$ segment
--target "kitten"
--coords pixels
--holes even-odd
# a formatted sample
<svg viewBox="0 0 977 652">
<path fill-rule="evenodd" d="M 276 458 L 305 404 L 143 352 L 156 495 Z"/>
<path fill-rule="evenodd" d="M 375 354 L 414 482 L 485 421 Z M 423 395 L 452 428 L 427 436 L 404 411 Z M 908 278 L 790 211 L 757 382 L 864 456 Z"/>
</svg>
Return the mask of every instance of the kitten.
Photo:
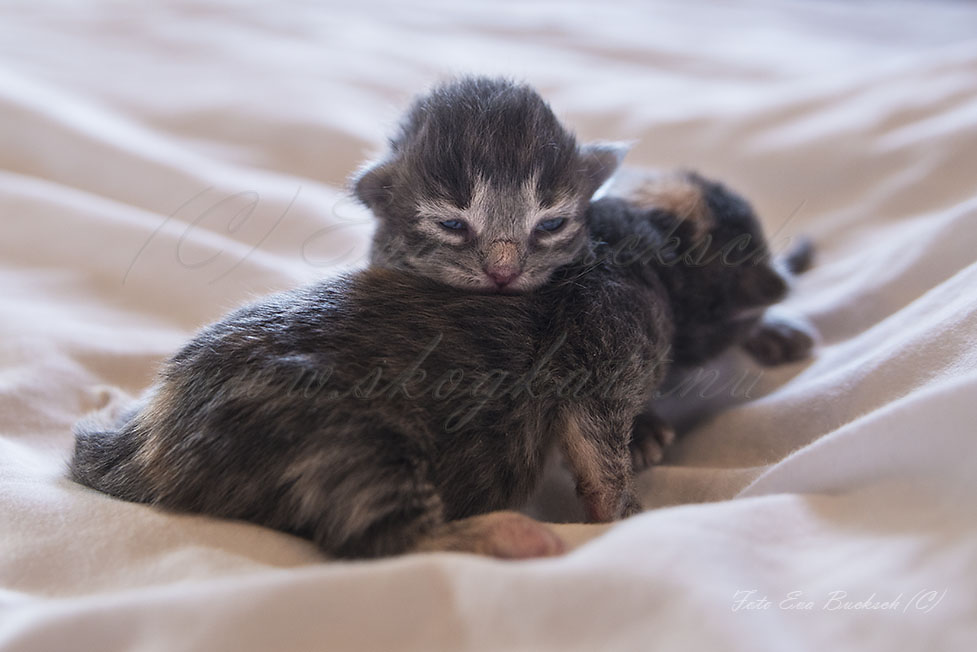
<svg viewBox="0 0 977 652">
<path fill-rule="evenodd" d="M 438 86 L 412 103 L 383 158 L 365 167 L 353 181 L 354 194 L 378 219 L 370 261 L 375 266 L 405 270 L 471 291 L 518 293 L 543 286 L 555 269 L 578 259 L 588 238 L 585 211 L 592 196 L 616 169 L 627 148 L 617 144 L 593 144 L 580 146 L 542 98 L 528 86 L 502 79 L 467 77 Z"/>
<path fill-rule="evenodd" d="M 373 251 L 375 270 L 279 297 L 242 311 L 204 332 L 168 363 L 145 399 L 112 425 L 80 424 L 72 473 L 79 481 L 131 500 L 249 520 L 308 535 L 329 553 L 350 556 L 381 555 L 417 547 L 469 548 L 500 555 L 536 554 L 557 549 L 560 543 L 544 528 L 515 514 L 492 515 L 448 526 L 447 522 L 519 503 L 532 485 L 557 416 L 545 404 L 529 410 L 527 399 L 494 409 L 491 423 L 455 418 L 467 429 L 456 435 L 465 443 L 454 456 L 442 446 L 448 409 L 464 412 L 441 397 L 407 401 L 393 384 L 388 405 L 364 404 L 357 395 L 371 396 L 381 376 L 419 357 L 468 379 L 485 374 L 470 390 L 477 393 L 503 375 L 530 374 L 532 360 L 544 351 L 539 321 L 553 329 L 552 314 L 541 318 L 537 301 L 511 299 L 483 305 L 470 291 L 517 294 L 546 284 L 556 268 L 580 257 L 589 243 L 585 215 L 588 200 L 619 164 L 622 148 L 603 145 L 579 146 L 533 89 L 502 80 L 470 78 L 440 86 L 414 103 L 384 159 L 361 172 L 354 193 L 381 218 Z M 310 375 L 338 369 L 331 381 L 354 397 L 336 405 L 329 388 L 304 401 L 290 389 Z M 610 519 L 634 500 L 619 497 L 594 507 L 595 518 Z M 630 426 L 606 417 L 600 425 L 625 433 Z M 507 530 L 522 532 L 523 547 L 513 549 Z M 261 472 L 253 451 L 265 456 L 268 468 Z M 642 393 L 656 384 L 654 369 Z M 261 447 L 274 441 L 281 453 Z M 501 435 L 515 432 L 511 445 Z"/>
<path fill-rule="evenodd" d="M 809 324 L 768 313 L 766 309 L 786 297 L 790 277 L 806 270 L 812 263 L 814 248 L 809 240 L 802 238 L 779 261 L 771 258 L 757 215 L 745 199 L 719 183 L 687 171 L 665 173 L 625 170 L 606 191 L 627 201 L 627 211 L 596 211 L 595 236 L 622 243 L 619 263 L 638 257 L 641 266 L 649 255 L 657 259 L 656 273 L 667 288 L 675 335 L 671 345 L 670 362 L 673 368 L 693 367 L 704 364 L 735 345 L 741 347 L 759 363 L 768 366 L 792 363 L 808 357 L 818 336 Z M 636 419 L 632 444 L 635 471 L 661 461 L 665 447 L 675 439 L 675 431 L 650 408 Z M 654 229 L 666 244 L 656 253 L 632 251 L 631 238 L 645 229 Z"/>
</svg>

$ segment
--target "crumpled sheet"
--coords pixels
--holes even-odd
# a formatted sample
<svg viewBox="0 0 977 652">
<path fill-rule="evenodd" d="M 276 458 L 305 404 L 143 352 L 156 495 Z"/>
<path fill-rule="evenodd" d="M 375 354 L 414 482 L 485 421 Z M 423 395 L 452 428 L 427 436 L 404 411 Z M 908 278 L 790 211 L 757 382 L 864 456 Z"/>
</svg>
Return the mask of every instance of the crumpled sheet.
<svg viewBox="0 0 977 652">
<path fill-rule="evenodd" d="M 447 3 L 324 5 L 286 1 L 260 6 L 203 0 L 150 5 L 6 3 L 0 28 L 0 650 L 666 649 L 972 650 L 977 637 L 977 530 L 974 511 L 977 391 L 977 8 L 963 3 L 890 4 L 665 2 Z M 614 526 L 557 525 L 576 548 L 563 558 L 513 563 L 452 554 L 426 554 L 366 563 L 328 563 L 306 541 L 246 524 L 175 514 L 113 500 L 64 479 L 73 420 L 147 386 L 157 365 L 199 327 L 249 298 L 362 264 L 370 231 L 369 216 L 344 194 L 345 179 L 383 140 L 408 98 L 441 76 L 461 72 L 509 73 L 535 84 L 583 139 L 636 140 L 628 164 L 668 168 L 691 165 L 750 196 L 780 251 L 801 232 L 815 238 L 820 256 L 783 307 L 815 324 L 823 340 L 810 362 L 762 371 L 734 352 L 715 364 L 722 378 L 745 382 L 702 387 L 668 400 L 684 432 L 663 463 L 638 479 L 649 511 Z M 542 512 L 572 514 L 571 492 L 556 470 L 536 502 Z"/>
</svg>

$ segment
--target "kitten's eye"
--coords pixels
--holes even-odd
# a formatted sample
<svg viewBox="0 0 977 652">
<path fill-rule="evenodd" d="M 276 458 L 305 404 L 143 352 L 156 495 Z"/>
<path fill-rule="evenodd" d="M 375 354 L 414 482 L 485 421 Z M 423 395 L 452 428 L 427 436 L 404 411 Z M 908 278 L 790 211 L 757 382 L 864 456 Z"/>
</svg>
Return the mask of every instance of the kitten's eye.
<svg viewBox="0 0 977 652">
<path fill-rule="evenodd" d="M 460 220 L 448 220 L 437 223 L 446 230 L 453 231 L 462 231 L 467 230 L 467 224 Z"/>
<path fill-rule="evenodd" d="M 546 232 L 554 232 L 560 229 L 566 222 L 566 218 L 553 218 L 539 222 L 536 226 L 536 230 Z"/>
</svg>

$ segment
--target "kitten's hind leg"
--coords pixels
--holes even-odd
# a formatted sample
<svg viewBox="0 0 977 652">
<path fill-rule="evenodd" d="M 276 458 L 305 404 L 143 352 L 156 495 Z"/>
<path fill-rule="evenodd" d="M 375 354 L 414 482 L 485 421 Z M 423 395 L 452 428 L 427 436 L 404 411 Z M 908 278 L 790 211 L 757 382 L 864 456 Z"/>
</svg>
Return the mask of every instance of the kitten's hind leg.
<svg viewBox="0 0 977 652">
<path fill-rule="evenodd" d="M 446 523 L 421 540 L 415 549 L 419 551 L 446 551 L 465 552 L 507 559 L 518 559 L 553 556 L 565 553 L 565 545 L 561 538 L 542 523 L 520 513 L 501 511 L 475 516 Z"/>
<path fill-rule="evenodd" d="M 446 523 L 440 494 L 429 478 L 427 458 L 396 433 L 384 432 L 381 436 L 359 437 L 343 443 L 337 442 L 290 465 L 284 474 L 289 498 L 289 529 L 310 535 L 325 553 L 344 558 L 374 558 L 416 551 L 457 551 L 507 558 L 525 558 L 560 554 L 564 549 L 561 539 L 540 523 L 517 513 L 497 512 Z"/>
<path fill-rule="evenodd" d="M 576 481 L 578 495 L 582 501 L 589 519 L 594 522 L 606 522 L 635 514 L 641 510 L 640 504 L 634 492 L 633 481 L 630 429 L 633 423 L 633 415 L 613 414 L 598 411 L 592 404 L 590 410 L 578 406 L 567 409 L 561 419 L 562 430 L 559 437 L 564 454 Z"/>
<path fill-rule="evenodd" d="M 277 528 L 290 530 L 309 537 L 328 555 L 345 558 L 372 558 L 400 554 L 410 550 L 425 536 L 444 522 L 442 501 L 428 477 L 428 467 L 423 454 L 405 437 L 395 431 L 364 426 L 348 429 L 348 436 L 321 437 L 317 446 L 298 455 L 280 472 L 282 499 L 259 510 L 269 517 L 254 519 Z"/>
<path fill-rule="evenodd" d="M 632 467 L 635 472 L 642 471 L 662 461 L 665 448 L 674 441 L 676 434 L 673 427 L 651 410 L 648 410 L 635 418 L 630 446 L 632 459 Z"/>
</svg>

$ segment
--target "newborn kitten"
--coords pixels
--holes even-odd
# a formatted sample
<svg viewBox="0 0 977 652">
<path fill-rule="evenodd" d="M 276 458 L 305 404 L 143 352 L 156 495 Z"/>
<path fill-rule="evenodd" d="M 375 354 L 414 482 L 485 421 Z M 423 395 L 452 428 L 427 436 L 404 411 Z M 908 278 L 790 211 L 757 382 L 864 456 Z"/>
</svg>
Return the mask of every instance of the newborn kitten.
<svg viewBox="0 0 977 652">
<path fill-rule="evenodd" d="M 557 551 L 560 543 L 544 527 L 516 514 L 493 515 L 447 524 L 464 517 L 520 504 L 531 489 L 556 428 L 582 463 L 581 485 L 595 519 L 607 520 L 637 508 L 629 487 L 630 471 L 599 459 L 626 459 L 629 418 L 623 422 L 601 403 L 544 401 L 533 397 L 533 383 L 500 404 L 479 394 L 517 376 L 572 383 L 584 367 L 574 350 L 551 363 L 565 329 L 587 329 L 587 342 L 607 340 L 593 318 L 569 314 L 584 283 L 573 281 L 563 299 L 478 297 L 471 290 L 510 294 L 540 287 L 562 265 L 580 258 L 589 242 L 585 216 L 587 201 L 618 165 L 621 148 L 595 145 L 580 148 L 535 91 L 506 81 L 476 78 L 445 84 L 415 102 L 384 159 L 359 174 L 354 191 L 380 218 L 373 254 L 376 269 L 274 298 L 242 310 L 207 330 L 168 363 L 142 403 L 110 426 L 80 425 L 72 470 L 77 480 L 130 500 L 248 520 L 310 536 L 327 552 L 347 556 L 375 556 L 416 548 L 466 549 L 509 557 Z M 608 354 L 656 359 L 661 337 L 651 302 L 637 302 L 630 325 L 651 342 L 622 348 L 605 342 Z M 658 385 L 658 365 L 630 369 L 626 363 L 614 367 L 643 379 L 609 389 L 629 405 Z M 422 363 L 432 363 L 443 381 L 423 399 L 400 387 L 397 378 L 414 379 Z M 470 393 L 449 401 L 442 390 L 458 383 L 471 381 Z M 595 297 L 613 296 L 618 286 L 600 288 L 596 274 L 589 282 Z M 316 391 L 291 391 L 312 375 Z M 382 379 L 390 387 L 373 396 Z"/>
<path fill-rule="evenodd" d="M 788 291 L 788 276 L 805 271 L 813 259 L 813 245 L 803 238 L 780 260 L 771 259 L 759 220 L 745 199 L 722 185 L 692 172 L 658 173 L 626 169 L 607 191 L 629 203 L 624 211 L 595 211 L 596 220 L 592 227 L 596 237 L 623 243 L 618 262 L 626 262 L 645 251 L 632 251 L 629 239 L 649 228 L 657 232 L 665 243 L 657 255 L 655 271 L 667 289 L 675 332 L 670 355 L 673 367 L 693 367 L 707 362 L 733 346 L 740 346 L 762 365 L 778 365 L 802 360 L 809 355 L 817 335 L 810 326 L 768 314 L 765 309 L 783 299 Z M 650 409 L 637 418 L 632 444 L 635 471 L 662 460 L 664 447 L 674 440 L 674 430 Z M 647 263 L 640 255 L 638 265 Z"/>
<path fill-rule="evenodd" d="M 355 196 L 379 218 L 370 259 L 373 266 L 405 270 L 469 291 L 518 293 L 543 286 L 555 269 L 578 259 L 588 237 L 584 214 L 589 200 L 617 167 L 626 150 L 618 144 L 577 145 L 574 136 L 559 122 L 548 105 L 532 88 L 501 79 L 469 77 L 439 86 L 413 102 L 383 157 L 360 172 L 354 182 Z"/>
</svg>

